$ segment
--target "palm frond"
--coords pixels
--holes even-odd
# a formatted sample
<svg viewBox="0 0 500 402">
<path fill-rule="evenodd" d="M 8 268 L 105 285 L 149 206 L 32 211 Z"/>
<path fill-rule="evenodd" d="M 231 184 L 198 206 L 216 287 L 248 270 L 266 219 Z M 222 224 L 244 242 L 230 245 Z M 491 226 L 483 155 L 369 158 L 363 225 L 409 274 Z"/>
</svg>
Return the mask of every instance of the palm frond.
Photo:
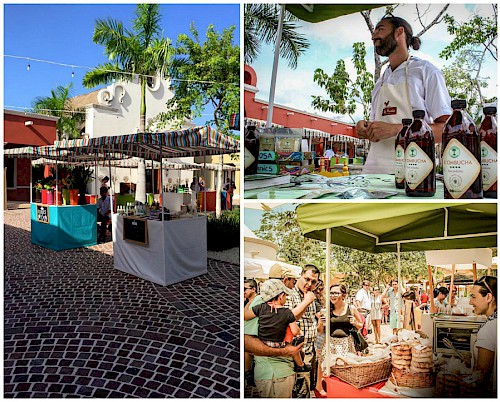
<svg viewBox="0 0 500 402">
<path fill-rule="evenodd" d="M 125 71 L 120 68 L 116 63 L 106 63 L 99 65 L 93 70 L 86 73 L 83 78 L 82 84 L 87 88 L 92 88 L 99 85 L 108 84 L 114 79 L 119 80 L 127 81 L 131 81 L 133 77 L 131 74 L 125 74 Z"/>
</svg>

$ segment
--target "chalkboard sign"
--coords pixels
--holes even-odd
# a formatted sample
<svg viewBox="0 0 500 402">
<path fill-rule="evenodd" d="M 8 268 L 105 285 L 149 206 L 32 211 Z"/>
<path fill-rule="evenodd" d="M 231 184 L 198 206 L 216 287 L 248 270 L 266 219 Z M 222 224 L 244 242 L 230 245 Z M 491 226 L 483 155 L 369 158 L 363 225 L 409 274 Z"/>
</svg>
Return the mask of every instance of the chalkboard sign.
<svg viewBox="0 0 500 402">
<path fill-rule="evenodd" d="M 148 239 L 147 220 L 130 217 L 123 217 L 123 239 L 132 242 L 142 245 L 148 245 Z"/>
<path fill-rule="evenodd" d="M 44 205 L 36 205 L 36 211 L 37 221 L 42 223 L 49 224 L 50 224 L 49 211 L 49 210 L 48 206 Z"/>
</svg>

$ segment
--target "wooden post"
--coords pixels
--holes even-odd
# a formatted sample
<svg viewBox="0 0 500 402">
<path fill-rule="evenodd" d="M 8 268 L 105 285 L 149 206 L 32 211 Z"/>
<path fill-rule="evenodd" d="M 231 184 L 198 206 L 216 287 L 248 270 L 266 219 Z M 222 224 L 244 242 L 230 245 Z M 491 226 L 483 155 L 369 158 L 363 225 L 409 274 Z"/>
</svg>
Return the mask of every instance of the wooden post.
<svg viewBox="0 0 500 402">
<path fill-rule="evenodd" d="M 453 306 L 454 297 L 453 288 L 454 282 L 455 268 L 455 264 L 452 264 L 452 271 L 450 285 L 450 294 L 449 298 L 450 302 L 450 306 Z"/>
<path fill-rule="evenodd" d="M 429 280 L 429 284 L 430 292 L 429 290 L 430 309 L 430 313 L 434 313 L 435 306 L 434 305 L 433 288 L 434 290 L 433 282 L 433 278 L 432 274 L 431 267 L 430 265 L 427 265 Z"/>
<path fill-rule="evenodd" d="M 477 279 L 477 267 L 476 262 L 473 262 L 473 277 L 474 283 Z M 490 275 L 491 266 L 490 268 L 489 266 L 488 271 L 488 275 Z"/>
</svg>

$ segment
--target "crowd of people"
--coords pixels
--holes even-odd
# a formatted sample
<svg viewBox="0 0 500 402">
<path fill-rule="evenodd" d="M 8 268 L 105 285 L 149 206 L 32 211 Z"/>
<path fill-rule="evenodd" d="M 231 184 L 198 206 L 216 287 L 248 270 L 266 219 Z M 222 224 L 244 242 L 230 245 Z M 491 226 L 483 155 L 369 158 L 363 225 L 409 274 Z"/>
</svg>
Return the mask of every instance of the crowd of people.
<svg viewBox="0 0 500 402">
<path fill-rule="evenodd" d="M 348 351 L 360 355 L 367 352 L 369 343 L 378 344 L 382 342 L 382 325 L 389 325 L 394 334 L 401 328 L 420 331 L 422 311 L 429 311 L 430 298 L 434 297 L 435 312 L 457 301 L 449 290 L 446 286 L 437 287 L 431 295 L 418 287 L 406 289 L 394 278 L 383 291 L 378 285 L 372 287 L 368 280 L 363 281 L 359 290 L 351 293 L 344 283 L 334 283 L 327 292 L 316 265 L 306 265 L 299 277 L 287 268 L 276 265 L 271 269 L 268 280 L 258 284 L 255 279 L 244 279 L 244 295 L 245 385 L 256 387 L 260 397 L 303 398 L 312 397 L 315 390 L 317 396 L 326 396 L 321 363 L 326 357 L 325 335 L 327 299 L 330 304 L 330 345 L 346 344 Z M 496 320 L 496 278 L 485 277 L 494 279 L 494 283 L 483 279 L 474 283 L 470 295 L 470 305 L 474 306 L 475 313 L 488 315 L 483 335 L 478 338 L 476 362 L 478 369 L 487 374 L 484 367 L 492 368 L 490 363 L 486 364 L 485 359 L 491 356 L 492 344 L 486 334 L 490 335 L 493 327 L 492 320 Z M 397 306 L 400 294 L 402 299 L 401 307 Z"/>
</svg>

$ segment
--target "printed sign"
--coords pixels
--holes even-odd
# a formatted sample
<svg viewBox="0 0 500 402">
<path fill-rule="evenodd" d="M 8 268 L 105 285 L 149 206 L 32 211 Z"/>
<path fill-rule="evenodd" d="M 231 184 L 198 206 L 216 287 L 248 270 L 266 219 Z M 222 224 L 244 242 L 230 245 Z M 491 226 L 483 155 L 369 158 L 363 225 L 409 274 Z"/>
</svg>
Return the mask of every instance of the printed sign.
<svg viewBox="0 0 500 402">
<path fill-rule="evenodd" d="M 148 239 L 147 220 L 130 217 L 123 217 L 123 240 L 133 242 L 141 245 L 148 246 Z"/>
<path fill-rule="evenodd" d="M 260 151 L 258 155 L 258 160 L 261 161 L 275 161 L 277 156 L 275 151 Z"/>
<path fill-rule="evenodd" d="M 49 224 L 50 224 L 49 210 L 47 205 L 37 205 L 36 207 L 36 211 L 37 221 L 42 223 Z"/>
</svg>

